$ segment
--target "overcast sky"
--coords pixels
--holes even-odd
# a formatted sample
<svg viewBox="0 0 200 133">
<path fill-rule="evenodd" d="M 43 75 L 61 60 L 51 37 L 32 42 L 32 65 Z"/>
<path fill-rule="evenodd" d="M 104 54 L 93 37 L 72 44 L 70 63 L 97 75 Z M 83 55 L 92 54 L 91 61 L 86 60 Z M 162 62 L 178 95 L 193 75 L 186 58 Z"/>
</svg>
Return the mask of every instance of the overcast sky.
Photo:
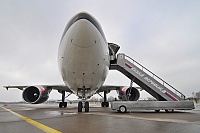
<svg viewBox="0 0 200 133">
<path fill-rule="evenodd" d="M 108 42 L 112 42 L 121 45 L 120 52 L 125 53 L 155 73 L 187 96 L 192 96 L 192 92 L 196 92 L 200 91 L 200 18 L 200 1 L 188 0 L 135 0 L 90 0 L 67 0 L 34 0 L 30 1 L 24 0 L 0 0 L 0 48 L 0 101 L 18 101 L 22 100 L 21 91 L 16 89 L 12 89 L 8 91 L 1 86 L 6 85 L 23 85 L 46 84 L 63 84 L 58 68 L 57 63 L 58 48 L 61 36 L 68 21 L 72 16 L 82 11 L 86 11 L 92 15 L 98 20 L 102 27 Z M 114 85 L 122 85 L 129 86 L 130 80 L 117 71 L 111 71 L 108 76 L 105 84 Z M 55 91 L 50 94 L 50 99 L 60 99 L 61 95 Z M 142 97 L 146 97 L 145 93 Z"/>
</svg>

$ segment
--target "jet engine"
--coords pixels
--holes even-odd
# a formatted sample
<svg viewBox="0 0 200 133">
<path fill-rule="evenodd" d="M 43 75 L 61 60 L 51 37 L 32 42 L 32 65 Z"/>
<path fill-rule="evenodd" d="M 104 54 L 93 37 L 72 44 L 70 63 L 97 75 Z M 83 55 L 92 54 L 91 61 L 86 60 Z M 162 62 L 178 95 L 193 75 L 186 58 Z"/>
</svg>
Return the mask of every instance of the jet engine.
<svg viewBox="0 0 200 133">
<path fill-rule="evenodd" d="M 139 91 L 135 88 L 133 87 L 131 87 L 127 88 L 129 87 L 124 87 L 122 88 L 118 91 L 119 96 L 118 97 L 118 98 L 123 101 L 137 101 L 139 99 L 140 95 Z"/>
<path fill-rule="evenodd" d="M 51 89 L 47 89 L 46 87 L 42 86 L 30 86 L 26 88 L 25 88 L 22 94 L 22 96 L 24 100 L 25 101 L 32 104 L 37 104 L 45 102 L 49 98 L 49 94 L 51 91 Z"/>
</svg>

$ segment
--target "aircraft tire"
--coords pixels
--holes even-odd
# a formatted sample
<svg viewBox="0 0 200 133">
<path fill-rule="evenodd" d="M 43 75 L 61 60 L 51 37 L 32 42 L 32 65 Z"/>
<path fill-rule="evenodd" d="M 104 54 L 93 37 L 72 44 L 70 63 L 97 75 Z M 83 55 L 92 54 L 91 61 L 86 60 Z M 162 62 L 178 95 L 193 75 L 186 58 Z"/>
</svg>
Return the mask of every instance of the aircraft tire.
<svg viewBox="0 0 200 133">
<path fill-rule="evenodd" d="M 67 102 L 64 102 L 64 105 L 63 105 L 65 109 L 67 106 Z"/>
<path fill-rule="evenodd" d="M 89 102 L 87 100 L 85 103 L 85 112 L 89 112 Z"/>
<path fill-rule="evenodd" d="M 82 103 L 81 101 L 79 102 L 78 103 L 78 112 L 82 112 L 82 106 L 83 108 Z"/>
<path fill-rule="evenodd" d="M 156 113 L 159 113 L 161 111 L 159 110 L 155 110 Z"/>
<path fill-rule="evenodd" d="M 101 107 L 109 107 L 109 102 L 102 102 L 101 105 Z"/>
<path fill-rule="evenodd" d="M 59 108 L 62 108 L 63 104 L 61 101 L 59 104 Z"/>
<path fill-rule="evenodd" d="M 174 109 L 168 109 L 170 110 L 166 109 L 165 110 L 166 113 L 170 113 L 174 112 Z"/>
</svg>

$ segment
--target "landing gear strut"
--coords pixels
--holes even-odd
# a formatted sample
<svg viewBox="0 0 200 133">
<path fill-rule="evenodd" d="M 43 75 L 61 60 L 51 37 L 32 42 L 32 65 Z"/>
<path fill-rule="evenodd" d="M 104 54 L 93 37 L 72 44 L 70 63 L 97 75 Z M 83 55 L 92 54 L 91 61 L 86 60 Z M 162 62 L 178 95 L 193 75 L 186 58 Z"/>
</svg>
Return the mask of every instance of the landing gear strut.
<svg viewBox="0 0 200 133">
<path fill-rule="evenodd" d="M 65 91 L 62 91 L 62 102 L 59 103 L 59 108 L 66 108 L 67 106 L 67 102 L 65 102 Z"/>
<path fill-rule="evenodd" d="M 102 107 L 109 107 L 109 102 L 107 102 L 107 97 L 106 93 L 108 92 L 104 91 L 104 100 L 101 104 Z"/>
</svg>

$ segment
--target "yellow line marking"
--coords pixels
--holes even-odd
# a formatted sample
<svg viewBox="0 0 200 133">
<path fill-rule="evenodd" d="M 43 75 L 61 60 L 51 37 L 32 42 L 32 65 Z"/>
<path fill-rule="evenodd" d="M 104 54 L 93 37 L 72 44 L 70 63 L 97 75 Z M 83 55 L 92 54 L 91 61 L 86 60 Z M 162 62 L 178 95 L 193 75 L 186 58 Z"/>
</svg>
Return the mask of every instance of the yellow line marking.
<svg viewBox="0 0 200 133">
<path fill-rule="evenodd" d="M 14 112 L 4 107 L 0 107 L 15 115 L 25 121 L 29 123 L 38 128 L 47 133 L 63 133 L 47 126 L 33 120 L 21 115 Z"/>
</svg>

